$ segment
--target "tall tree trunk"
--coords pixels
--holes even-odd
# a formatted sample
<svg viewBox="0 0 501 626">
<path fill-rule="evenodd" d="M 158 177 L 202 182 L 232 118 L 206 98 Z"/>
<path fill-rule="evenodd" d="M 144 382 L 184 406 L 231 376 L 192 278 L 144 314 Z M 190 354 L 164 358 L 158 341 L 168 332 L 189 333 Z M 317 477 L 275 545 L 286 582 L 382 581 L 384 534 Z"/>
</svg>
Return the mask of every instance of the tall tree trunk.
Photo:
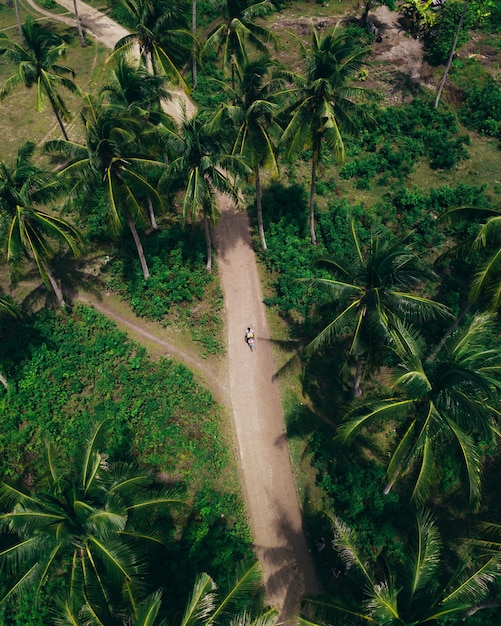
<svg viewBox="0 0 501 626">
<path fill-rule="evenodd" d="M 197 0 L 192 0 L 192 33 L 194 38 L 192 56 L 192 80 L 194 90 L 197 86 L 197 71 L 196 48 L 195 39 L 196 35 L 197 25 Z"/>
<path fill-rule="evenodd" d="M 210 273 L 212 270 L 212 248 L 209 219 L 207 215 L 204 215 L 204 229 L 206 238 L 207 256 L 206 270 Z"/>
<path fill-rule="evenodd" d="M 0 372 L 0 382 L 7 390 L 9 389 L 8 382 L 5 376 Z"/>
<path fill-rule="evenodd" d="M 139 257 L 144 279 L 147 280 L 150 276 L 148 267 L 146 261 L 143 248 L 134 222 L 128 210 L 124 211 L 127 223 L 132 234 L 137 251 Z"/>
<path fill-rule="evenodd" d="M 18 0 L 14 0 L 14 5 L 18 30 L 20 36 L 21 42 L 21 43 L 24 47 L 25 44 L 25 40 L 23 34 L 20 17 L 19 7 Z"/>
<path fill-rule="evenodd" d="M 317 242 L 315 228 L 315 210 L 314 206 L 315 198 L 316 174 L 317 171 L 318 153 L 317 149 L 314 149 L 312 157 L 311 182 L 310 190 L 309 207 L 309 223 L 311 243 L 316 246 Z"/>
<path fill-rule="evenodd" d="M 232 89 L 232 93 L 235 94 L 236 83 L 235 80 L 235 65 L 232 59 L 231 64 L 231 79 Z M 235 95 L 233 95 L 234 100 L 235 99 Z"/>
<path fill-rule="evenodd" d="M 77 28 L 79 35 L 81 46 L 83 48 L 87 46 L 85 38 L 81 24 L 80 16 L 78 11 L 77 0 L 73 0 L 74 11 L 75 15 Z"/>
<path fill-rule="evenodd" d="M 55 115 L 58 123 L 63 134 L 64 139 L 69 142 L 69 138 L 65 128 L 60 114 L 55 103 L 49 93 L 49 99 L 51 103 L 52 108 Z"/>
<path fill-rule="evenodd" d="M 257 218 L 259 235 L 263 251 L 267 251 L 267 246 L 264 231 L 262 211 L 262 198 L 260 176 L 259 166 L 255 167 L 256 192 L 256 196 Z"/>
<path fill-rule="evenodd" d="M 438 89 L 436 98 L 434 108 L 437 108 L 440 100 L 441 94 L 445 85 L 452 63 L 456 49 L 463 22 L 468 10 L 470 0 L 464 0 L 464 5 L 462 13 L 459 20 L 455 35 L 450 53 L 446 67 L 441 81 Z"/>
<path fill-rule="evenodd" d="M 148 211 L 150 222 L 152 229 L 156 231 L 159 230 L 158 224 L 157 224 L 155 215 L 152 201 L 150 196 L 147 197 Z"/>
<path fill-rule="evenodd" d="M 67 305 L 64 299 L 63 293 L 50 269 L 46 268 L 47 275 L 48 279 L 61 307 L 65 308 Z"/>
<path fill-rule="evenodd" d="M 356 364 L 356 368 L 353 386 L 353 397 L 358 398 L 362 396 L 362 391 L 360 386 L 363 370 L 363 363 L 362 358 L 358 357 Z"/>
</svg>

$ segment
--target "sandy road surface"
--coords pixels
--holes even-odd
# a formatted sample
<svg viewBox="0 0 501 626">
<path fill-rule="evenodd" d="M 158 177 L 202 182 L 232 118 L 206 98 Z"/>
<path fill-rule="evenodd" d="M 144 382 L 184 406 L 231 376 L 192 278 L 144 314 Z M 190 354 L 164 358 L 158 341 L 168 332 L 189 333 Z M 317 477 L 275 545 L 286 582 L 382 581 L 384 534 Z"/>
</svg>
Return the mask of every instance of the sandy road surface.
<svg viewBox="0 0 501 626">
<path fill-rule="evenodd" d="M 229 398 L 226 403 L 232 414 L 238 447 L 242 482 L 249 515 L 249 522 L 254 536 L 256 553 L 261 564 L 268 602 L 281 610 L 282 619 L 290 616 L 297 608 L 299 599 L 305 593 L 316 593 L 317 585 L 312 563 L 303 532 L 301 510 L 291 467 L 278 385 L 273 381 L 275 366 L 255 256 L 251 243 L 247 213 L 236 213 L 231 205 L 221 198 L 222 218 L 216 233 L 218 263 L 225 300 L 225 310 L 228 356 L 227 370 L 229 381 L 213 381 L 219 392 L 229 388 Z M 110 48 L 127 33 L 124 29 L 105 16 L 78 1 L 78 9 L 83 27 L 90 34 Z M 192 103 L 180 92 L 170 105 L 172 114 L 179 118 L 180 104 L 185 99 L 189 113 L 194 110 Z M 243 339 L 246 325 L 252 325 L 256 332 L 256 347 L 252 354 Z M 73 0 L 57 0 L 71 12 L 73 8 Z M 166 348 L 175 355 L 175 348 L 162 340 Z M 101 307 L 105 313 L 117 319 L 112 310 Z"/>
<path fill-rule="evenodd" d="M 220 199 L 222 218 L 216 233 L 219 270 L 224 293 L 229 365 L 229 384 L 235 432 L 237 437 L 243 486 L 255 542 L 255 548 L 263 569 L 268 599 L 272 605 L 282 607 L 284 615 L 289 615 L 297 606 L 297 600 L 306 592 L 314 594 L 317 590 L 313 568 L 304 537 L 301 513 L 289 456 L 279 390 L 273 378 L 276 368 L 271 348 L 270 337 L 255 256 L 251 243 L 247 213 L 238 213 L 226 200 Z M 256 336 L 255 350 L 251 352 L 243 339 L 247 325 L 253 326 Z"/>
</svg>

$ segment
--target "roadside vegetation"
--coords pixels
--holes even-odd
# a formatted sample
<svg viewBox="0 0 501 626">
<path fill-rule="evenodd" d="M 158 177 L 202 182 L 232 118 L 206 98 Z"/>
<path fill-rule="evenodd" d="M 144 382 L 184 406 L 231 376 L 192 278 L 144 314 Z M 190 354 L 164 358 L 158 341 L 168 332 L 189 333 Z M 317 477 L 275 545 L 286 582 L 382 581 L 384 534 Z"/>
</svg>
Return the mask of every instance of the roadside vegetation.
<svg viewBox="0 0 501 626">
<path fill-rule="evenodd" d="M 277 340 L 278 377 L 284 381 L 288 432 L 299 479 L 309 539 L 325 594 L 305 600 L 301 620 L 310 624 L 498 624 L 501 608 L 501 517 L 498 503 L 501 369 L 499 309 L 501 298 L 501 86 L 501 10 L 490 0 L 431 2 L 285 3 L 228 1 L 223 4 L 114 0 L 104 5 L 132 33 L 110 51 L 77 36 L 77 30 L 35 19 L 24 3 L 0 4 L 0 91 L 2 118 L 11 122 L 0 150 L 0 230 L 5 261 L 0 268 L 0 450 L 0 625 L 71 624 L 231 623 L 276 623 L 277 615 L 264 609 L 232 453 L 218 405 L 187 369 L 164 358 L 155 361 L 100 314 L 74 301 L 75 292 L 108 290 L 128 303 L 139 317 L 187 329 L 207 359 L 222 355 L 221 299 L 211 236 L 219 218 L 216 191 L 248 208 L 266 283 L 266 301 Z M 383 5 L 399 12 L 403 30 L 423 43 L 424 59 L 419 83 L 377 56 L 387 36 L 374 11 Z M 173 88 L 189 91 L 199 110 L 194 118 L 175 120 L 161 107 Z M 124 54 L 138 40 L 143 54 L 137 60 Z M 214 580 L 223 584 L 217 600 Z M 435 88 L 446 77 L 439 99 Z"/>
</svg>

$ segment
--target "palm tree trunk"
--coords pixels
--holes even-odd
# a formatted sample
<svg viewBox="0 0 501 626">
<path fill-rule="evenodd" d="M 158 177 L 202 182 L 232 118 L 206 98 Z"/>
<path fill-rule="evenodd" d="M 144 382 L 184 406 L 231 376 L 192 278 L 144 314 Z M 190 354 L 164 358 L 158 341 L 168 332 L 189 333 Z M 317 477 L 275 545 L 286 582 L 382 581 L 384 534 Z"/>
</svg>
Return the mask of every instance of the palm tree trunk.
<svg viewBox="0 0 501 626">
<path fill-rule="evenodd" d="M 81 23 L 80 16 L 79 16 L 77 4 L 77 0 L 73 0 L 74 11 L 75 15 L 77 28 L 79 35 L 81 46 L 83 48 L 87 46 Z"/>
<path fill-rule="evenodd" d="M 9 389 L 8 382 L 5 376 L 0 372 L 0 383 L 2 383 L 5 388 L 6 389 L 8 390 Z"/>
<path fill-rule="evenodd" d="M 22 30 L 20 16 L 19 9 L 18 0 L 14 0 L 14 4 L 16 16 L 16 20 L 19 34 L 20 35 L 21 43 L 24 47 L 25 43 L 25 42 Z"/>
<path fill-rule="evenodd" d="M 255 169 L 256 191 L 256 196 L 257 218 L 259 235 L 263 251 L 267 251 L 267 246 L 264 231 L 262 211 L 262 198 L 260 176 L 259 168 L 258 165 Z"/>
<path fill-rule="evenodd" d="M 438 89 L 436 98 L 434 108 L 437 108 L 440 100 L 441 94 L 448 76 L 452 63 L 456 49 L 463 22 L 467 12 L 470 0 L 464 0 L 464 5 L 462 13 L 459 20 L 452 46 L 446 67 L 441 81 Z"/>
<path fill-rule="evenodd" d="M 193 88 L 195 89 L 197 85 L 197 65 L 196 54 L 195 39 L 193 43 L 192 60 L 192 78 Z M 197 0 L 192 0 L 192 33 L 194 38 L 196 37 L 197 21 Z"/>
<path fill-rule="evenodd" d="M 46 268 L 47 275 L 48 279 L 61 307 L 65 308 L 67 305 L 64 299 L 63 293 L 50 269 Z"/>
<path fill-rule="evenodd" d="M 134 241 L 138 254 L 143 274 L 144 279 L 146 280 L 150 277 L 149 271 L 145 257 L 144 252 L 137 230 L 134 222 L 129 212 L 130 211 L 125 210 L 124 213 L 126 217 L 127 223 L 132 234 Z"/>
<path fill-rule="evenodd" d="M 353 397 L 358 398 L 362 396 L 362 391 L 360 386 L 363 370 L 363 363 L 361 358 L 358 358 L 357 360 L 353 388 Z"/>
<path fill-rule="evenodd" d="M 209 220 L 207 215 L 204 215 L 204 229 L 206 238 L 207 254 L 207 259 L 206 268 L 207 272 L 212 272 L 212 249 Z"/>
<path fill-rule="evenodd" d="M 318 153 L 316 149 L 314 149 L 312 159 L 311 182 L 310 190 L 309 209 L 309 221 L 311 244 L 316 245 L 317 243 L 315 228 L 315 210 L 314 205 L 315 197 L 316 175 L 317 169 Z"/>
<path fill-rule="evenodd" d="M 59 112 L 55 103 L 49 93 L 49 99 L 51 103 L 52 108 L 64 137 L 65 141 L 69 141 L 69 137 L 64 126 L 61 116 Z"/>
<path fill-rule="evenodd" d="M 148 211 L 150 222 L 152 229 L 156 231 L 159 230 L 158 224 L 157 224 L 155 215 L 152 201 L 150 196 L 148 196 L 147 199 L 148 207 Z"/>
</svg>

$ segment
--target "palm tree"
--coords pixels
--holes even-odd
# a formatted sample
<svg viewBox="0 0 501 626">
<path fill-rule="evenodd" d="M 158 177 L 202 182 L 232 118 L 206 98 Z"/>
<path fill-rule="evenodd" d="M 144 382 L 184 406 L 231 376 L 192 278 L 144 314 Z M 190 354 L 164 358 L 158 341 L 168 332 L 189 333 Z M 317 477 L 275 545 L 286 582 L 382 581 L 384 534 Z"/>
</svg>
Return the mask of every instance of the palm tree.
<svg viewBox="0 0 501 626">
<path fill-rule="evenodd" d="M 240 624 L 244 626 L 275 626 L 278 622 L 278 611 L 273 609 L 267 610 L 256 617 L 252 617 L 248 612 L 242 612 L 242 608 L 257 591 L 261 582 L 261 572 L 258 564 L 254 563 L 249 567 L 239 569 L 236 582 L 220 598 L 217 592 L 217 586 L 213 579 L 206 573 L 199 575 L 178 626 L 209 626 L 216 623 L 225 623 Z"/>
<path fill-rule="evenodd" d="M 141 554 L 141 546 L 152 545 L 157 551 L 163 544 L 154 526 L 158 513 L 184 502 L 175 494 L 156 487 L 149 472 L 125 463 L 108 464 L 106 458 L 99 450 L 107 420 L 96 426 L 78 460 L 65 466 L 62 470 L 58 467 L 56 450 L 49 444 L 47 448 L 47 481 L 26 491 L 4 482 L 0 483 L 0 503 L 3 509 L 0 520 L 3 539 L 0 560 L 4 574 L 9 574 L 7 590 L 0 603 L 31 589 L 37 594 L 45 582 L 55 577 L 65 576 L 66 603 L 69 607 L 86 605 L 93 616 L 101 623 L 116 623 L 111 616 L 119 615 L 125 598 L 132 607 L 145 585 L 146 563 Z"/>
<path fill-rule="evenodd" d="M 233 146 L 233 153 L 242 155 L 252 168 L 255 183 L 258 230 L 263 251 L 267 249 L 263 225 L 260 169 L 264 167 L 269 169 L 274 176 L 278 176 L 278 165 L 275 140 L 280 137 L 281 129 L 275 119 L 278 106 L 273 100 L 273 94 L 282 82 L 280 75 L 271 73 L 276 63 L 267 56 L 263 55 L 251 61 L 244 61 L 243 65 L 236 67 L 238 89 L 233 95 L 233 104 L 223 104 L 213 123 L 222 127 L 228 118 L 236 129 L 236 136 Z"/>
<path fill-rule="evenodd" d="M 69 139 L 62 120 L 69 121 L 72 117 L 58 91 L 58 87 L 63 87 L 73 93 L 81 93 L 78 87 L 67 75 L 74 76 L 74 72 L 71 68 L 59 64 L 60 59 L 65 53 L 65 44 L 62 37 L 55 32 L 52 25 L 39 23 L 28 18 L 22 28 L 24 43 L 21 45 L 7 38 L 4 34 L 0 32 L 0 54 L 4 54 L 7 59 L 16 65 L 16 71 L 5 81 L 3 86 L 0 90 L 0 99 L 4 98 L 20 85 L 30 88 L 36 85 L 37 95 L 37 111 L 43 110 L 47 98 L 65 139 Z"/>
<path fill-rule="evenodd" d="M 345 157 L 343 133 L 354 133 L 358 130 L 360 121 L 371 121 L 356 99 L 362 94 L 362 89 L 351 87 L 348 83 L 361 69 L 367 50 L 361 49 L 358 42 L 344 29 L 337 27 L 322 38 L 315 28 L 312 29 L 312 50 L 307 50 L 301 43 L 301 55 L 305 64 L 305 77 L 295 75 L 294 80 L 297 86 L 290 91 L 295 101 L 286 110 L 289 120 L 283 133 L 281 143 L 285 150 L 286 157 L 291 158 L 302 150 L 307 147 L 312 149 L 309 209 L 309 220 L 311 243 L 316 244 L 314 199 L 317 172 L 321 159 L 321 149 L 324 144 L 333 152 L 336 159 L 342 162 Z"/>
<path fill-rule="evenodd" d="M 189 119 L 185 113 L 179 134 L 170 133 L 166 136 L 173 154 L 178 156 L 170 163 L 165 180 L 171 185 L 179 185 L 184 191 L 182 206 L 183 219 L 195 223 L 202 219 L 206 238 L 207 250 L 206 270 L 210 272 L 212 268 L 212 245 L 210 226 L 216 224 L 219 218 L 217 193 L 228 195 L 236 204 L 240 202 L 237 176 L 249 174 L 250 169 L 240 158 L 232 154 L 228 144 L 221 135 L 211 131 L 203 116 L 198 114 Z"/>
<path fill-rule="evenodd" d="M 152 75 L 143 65 L 125 58 L 119 58 L 115 68 L 111 72 L 111 80 L 102 86 L 100 90 L 112 104 L 131 109 L 137 109 L 140 115 L 156 112 L 158 117 L 159 110 L 158 102 L 171 99 L 171 95 L 166 86 L 166 77 L 161 75 Z"/>
<path fill-rule="evenodd" d="M 275 9 L 269 0 L 264 0 L 254 3 L 250 0 L 225 0 L 222 13 L 213 30 L 209 35 L 203 47 L 203 51 L 216 49 L 217 54 L 222 53 L 223 71 L 229 71 L 231 78 L 231 87 L 235 91 L 235 78 L 236 66 L 244 64 L 248 59 L 247 46 L 251 46 L 255 50 L 263 54 L 268 52 L 268 45 L 271 44 L 277 49 L 278 42 L 273 33 L 265 27 L 254 23 L 254 19 Z"/>
<path fill-rule="evenodd" d="M 351 228 L 353 251 L 345 268 L 336 262 L 328 260 L 321 261 L 322 265 L 333 273 L 336 278 L 319 278 L 312 281 L 313 285 L 323 288 L 332 295 L 336 308 L 333 319 L 310 343 L 305 350 L 307 354 L 331 344 L 336 336 L 342 333 L 351 336 L 345 367 L 353 356 L 355 360 L 355 372 L 353 388 L 354 398 L 361 395 L 360 383 L 363 377 L 381 366 L 384 355 L 389 347 L 399 345 L 407 337 L 403 324 L 412 321 L 425 321 L 448 313 L 445 306 L 412 292 L 434 277 L 432 273 L 422 269 L 410 242 L 410 235 L 397 239 L 381 232 L 373 232 L 368 243 L 362 246 L 352 221 Z"/>
<path fill-rule="evenodd" d="M 156 74 L 163 74 L 174 84 L 180 84 L 188 91 L 188 85 L 178 68 L 183 66 L 188 58 L 192 55 L 194 42 L 186 17 L 186 5 L 184 0 L 169 1 L 165 0 L 122 0 L 122 4 L 134 25 L 135 31 L 119 40 L 115 46 L 115 53 L 121 55 L 126 54 L 135 46 L 139 46 L 139 52 L 142 63 Z"/>
<path fill-rule="evenodd" d="M 417 513 L 416 531 L 413 544 L 409 546 L 404 557 L 393 566 L 386 564 L 382 567 L 373 566 L 358 547 L 356 533 L 333 515 L 328 515 L 334 530 L 334 546 L 347 567 L 347 576 L 354 579 L 348 589 L 363 589 L 364 602 L 352 602 L 346 593 L 342 598 L 311 599 L 305 602 L 305 613 L 299 621 L 302 626 L 324 625 L 341 623 L 347 626 L 363 623 L 390 626 L 417 626 L 425 624 L 444 624 L 459 623 L 466 618 L 468 611 L 488 595 L 492 586 L 498 581 L 501 573 L 501 557 L 496 555 L 472 561 L 461 560 L 454 574 L 448 579 L 444 560 L 442 545 L 435 521 L 428 511 Z"/>
<path fill-rule="evenodd" d="M 160 124 L 173 128 L 174 122 L 171 117 L 162 111 L 158 104 L 171 99 L 171 95 L 166 86 L 166 77 L 162 75 L 153 75 L 141 64 L 137 62 L 131 62 L 124 58 L 119 58 L 115 69 L 111 73 L 111 80 L 101 88 L 101 93 L 112 105 L 127 108 L 129 115 L 136 115 L 142 118 L 144 122 L 152 126 Z M 145 200 L 147 206 L 150 223 L 153 230 L 159 230 L 157 222 L 151 195 L 147 194 Z M 156 150 L 152 150 L 152 157 Z"/>
<path fill-rule="evenodd" d="M 495 404 L 501 388 L 501 350 L 497 346 L 486 350 L 493 323 L 492 317 L 485 314 L 475 317 L 470 325 L 447 338 L 433 360 L 425 357 L 416 345 L 413 354 L 404 357 L 392 385 L 393 397 L 356 406 L 345 415 L 345 423 L 340 427 L 338 436 L 345 441 L 369 423 L 389 423 L 393 429 L 397 423 L 396 438 L 387 469 L 387 485 L 384 492 L 388 493 L 397 480 L 414 471 L 412 499 L 422 502 L 428 497 L 438 476 L 445 457 L 453 455 L 462 461 L 467 479 L 470 502 L 477 506 L 480 499 L 482 446 L 500 434 L 498 425 L 499 411 Z"/>
<path fill-rule="evenodd" d="M 9 316 L 15 318 L 19 316 L 19 313 L 16 304 L 10 300 L 0 295 L 0 320 L 2 317 Z M 9 385 L 8 380 L 4 374 L 0 371 L 0 382 L 8 391 Z"/>
<path fill-rule="evenodd" d="M 83 48 L 87 46 L 84 33 L 82 28 L 81 21 L 78 9 L 78 4 L 77 0 L 73 0 L 73 5 L 76 22 L 77 28 L 79 35 L 81 47 Z"/>
<path fill-rule="evenodd" d="M 453 41 L 444 73 L 439 85 L 434 105 L 434 109 L 438 107 L 441 95 L 447 79 L 454 57 L 464 20 L 468 12 L 470 0 L 464 0 L 463 10 L 459 18 Z"/>
<path fill-rule="evenodd" d="M 13 0 L 13 4 L 15 9 L 16 19 L 17 26 L 21 42 L 24 44 L 23 37 L 22 27 L 20 17 L 19 4 L 18 0 Z M 8 3 L 7 2 L 8 6 L 12 6 Z"/>
<path fill-rule="evenodd" d="M 244 626 L 275 626 L 278 622 L 278 610 L 267 610 L 255 617 L 241 607 L 250 604 L 261 582 L 261 572 L 256 562 L 248 568 L 240 568 L 237 574 L 237 580 L 228 590 L 224 591 L 221 598 L 218 593 L 218 587 L 214 580 L 206 573 L 200 574 L 196 580 L 183 614 L 174 622 L 176 626 L 209 626 L 216 623 L 232 623 Z M 162 596 L 161 592 L 157 591 L 137 605 L 136 609 L 127 621 L 119 621 L 124 626 L 163 626 L 166 622 L 159 617 L 161 608 Z M 90 608 L 87 604 L 81 607 L 67 603 L 62 603 L 59 611 L 60 617 L 57 622 L 59 626 L 84 626 L 92 616 Z"/>
<path fill-rule="evenodd" d="M 464 241 L 440 257 L 438 261 L 451 256 L 457 256 L 467 250 L 477 254 L 483 247 L 489 251 L 489 257 L 478 269 L 473 279 L 469 296 L 469 302 L 473 303 L 484 297 L 489 301 L 489 308 L 493 311 L 498 310 L 501 305 L 501 210 L 492 208 L 483 208 L 466 206 L 453 209 L 443 215 L 443 220 L 469 219 L 480 224 L 475 233 Z"/>
<path fill-rule="evenodd" d="M 61 141 L 51 141 L 46 144 L 46 151 L 69 163 L 58 173 L 70 186 L 68 202 L 77 201 L 82 194 L 89 194 L 94 186 L 103 182 L 108 200 L 108 215 L 110 226 L 113 232 L 117 232 L 121 229 L 123 215 L 132 234 L 145 280 L 149 278 L 149 271 L 136 224 L 145 214 L 141 199 L 149 195 L 160 207 L 162 202 L 157 190 L 149 181 L 149 177 L 156 173 L 159 177 L 161 172 L 166 166 L 148 153 L 144 147 L 148 134 L 154 134 L 137 114 L 137 110 L 129 111 L 96 100 L 88 95 L 82 117 L 85 127 L 85 144 Z"/>
<path fill-rule="evenodd" d="M 66 306 L 62 292 L 52 272 L 51 261 L 57 249 L 54 246 L 54 241 L 58 240 L 69 247 L 74 254 L 78 255 L 81 239 L 77 229 L 61 218 L 44 210 L 39 206 L 50 202 L 55 195 L 60 193 L 60 187 L 50 174 L 37 168 L 32 162 L 35 144 L 27 141 L 19 150 L 15 165 L 11 168 L 4 162 L 0 162 L 0 213 L 4 215 L 8 221 L 7 242 L 7 258 L 15 273 L 23 258 L 34 260 L 44 283 L 53 289 L 61 306 Z"/>
</svg>

